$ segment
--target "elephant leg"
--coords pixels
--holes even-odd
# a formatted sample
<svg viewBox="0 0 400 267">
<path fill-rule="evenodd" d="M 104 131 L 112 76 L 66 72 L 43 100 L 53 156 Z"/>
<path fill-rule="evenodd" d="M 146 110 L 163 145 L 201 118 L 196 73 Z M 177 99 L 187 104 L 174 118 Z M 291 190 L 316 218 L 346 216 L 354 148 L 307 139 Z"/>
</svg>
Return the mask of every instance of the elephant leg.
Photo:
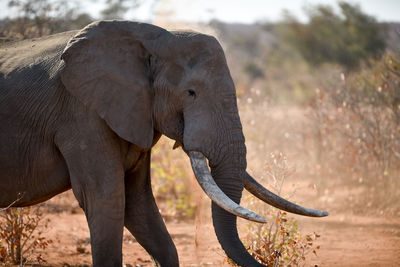
<svg viewBox="0 0 400 267">
<path fill-rule="evenodd" d="M 110 136 L 92 136 L 86 140 L 84 136 L 79 136 L 77 144 L 65 143 L 58 144 L 60 150 L 66 161 L 70 175 L 71 184 L 73 192 L 79 203 L 80 207 L 84 210 L 90 231 L 90 236 L 93 262 L 93 266 L 115 266 L 122 267 L 122 245 L 124 222 L 125 203 L 124 180 L 124 172 L 121 161 L 119 147 L 114 137 Z"/>
<path fill-rule="evenodd" d="M 126 198 L 125 221 L 125 226 L 152 257 L 157 266 L 166 266 L 170 267 L 179 266 L 179 262 L 177 252 L 174 244 L 167 230 L 163 220 L 160 214 L 153 195 L 151 187 L 150 170 L 150 151 L 142 154 L 142 158 L 134 170 L 126 174 L 125 185 Z"/>
</svg>

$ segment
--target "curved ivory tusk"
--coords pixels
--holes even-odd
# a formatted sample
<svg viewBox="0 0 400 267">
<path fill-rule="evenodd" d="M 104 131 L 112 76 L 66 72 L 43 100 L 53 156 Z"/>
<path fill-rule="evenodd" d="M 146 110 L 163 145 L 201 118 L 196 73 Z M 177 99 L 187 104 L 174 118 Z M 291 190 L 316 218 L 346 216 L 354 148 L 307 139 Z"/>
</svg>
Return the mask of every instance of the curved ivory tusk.
<svg viewBox="0 0 400 267">
<path fill-rule="evenodd" d="M 328 215 L 328 211 L 322 211 L 303 207 L 286 200 L 275 194 L 265 188 L 260 184 L 246 172 L 244 183 L 245 188 L 251 193 L 258 198 L 263 201 L 279 209 L 289 212 L 301 215 L 313 217 L 323 217 Z"/>
<path fill-rule="evenodd" d="M 212 201 L 225 210 L 237 216 L 253 221 L 262 223 L 266 223 L 265 219 L 259 215 L 253 212 L 242 207 L 230 199 L 218 186 L 211 175 L 207 165 L 205 157 L 202 153 L 194 151 L 189 151 L 188 154 L 190 158 L 192 168 L 194 172 L 196 178 L 201 187 L 204 191 L 210 198 Z"/>
</svg>

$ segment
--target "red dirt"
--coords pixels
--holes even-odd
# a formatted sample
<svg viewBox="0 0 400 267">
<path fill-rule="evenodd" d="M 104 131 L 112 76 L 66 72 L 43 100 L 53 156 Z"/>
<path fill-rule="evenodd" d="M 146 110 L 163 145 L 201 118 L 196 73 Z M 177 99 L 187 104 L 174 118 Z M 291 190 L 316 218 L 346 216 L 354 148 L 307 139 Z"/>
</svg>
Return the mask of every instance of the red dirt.
<svg viewBox="0 0 400 267">
<path fill-rule="evenodd" d="M 321 247 L 317 255 L 308 254 L 306 266 L 367 266 L 400 266 L 400 218 L 386 218 L 382 216 L 360 216 L 342 213 L 334 213 L 327 217 L 318 219 L 296 216 L 303 233 L 317 232 L 322 237 L 317 241 Z M 89 240 L 89 233 L 85 218 L 73 199 L 72 194 L 69 192 L 49 201 L 50 207 L 52 203 L 63 204 L 70 206 L 72 201 L 72 209 L 49 213 L 46 217 L 50 219 L 50 227 L 43 235 L 49 238 L 54 242 L 41 254 L 47 261 L 46 266 L 83 266 L 91 264 L 91 260 Z M 217 241 L 209 218 L 208 203 L 199 208 L 196 221 L 167 221 L 167 227 L 177 247 L 181 266 L 230 266 L 224 262 L 225 256 Z M 153 266 L 150 257 L 127 231 L 124 237 L 124 261 L 127 266 Z M 244 221 L 240 219 L 238 223 L 243 225 Z"/>
</svg>

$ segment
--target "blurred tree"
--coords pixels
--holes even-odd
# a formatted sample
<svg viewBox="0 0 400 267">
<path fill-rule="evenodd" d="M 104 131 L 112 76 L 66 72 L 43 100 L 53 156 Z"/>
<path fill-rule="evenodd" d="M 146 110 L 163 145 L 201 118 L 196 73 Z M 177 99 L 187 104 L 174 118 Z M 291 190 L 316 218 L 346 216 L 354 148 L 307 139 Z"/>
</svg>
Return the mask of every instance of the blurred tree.
<svg viewBox="0 0 400 267">
<path fill-rule="evenodd" d="M 344 2 L 339 2 L 340 14 L 336 14 L 330 6 L 319 5 L 311 7 L 306 11 L 309 18 L 309 24 L 303 24 L 298 22 L 296 18 L 288 13 L 284 21 L 288 28 L 285 32 L 284 38 L 291 43 L 310 64 L 317 66 L 323 63 L 337 63 L 341 65 L 348 71 L 350 71 L 358 68 L 362 62 L 367 62 L 372 58 L 377 59 L 382 55 L 386 48 L 384 37 L 385 28 L 380 26 L 373 17 L 364 13 L 358 5 L 354 5 Z"/>
<path fill-rule="evenodd" d="M 55 11 L 58 7 L 57 8 L 50 3 L 46 0 L 8 0 L 8 7 L 16 9 L 17 13 L 17 17 L 12 21 L 10 21 L 8 29 L 3 32 L 5 36 L 18 39 L 23 39 L 31 37 L 36 37 L 48 34 L 48 24 L 50 20 L 48 13 Z"/>
<path fill-rule="evenodd" d="M 264 78 L 265 77 L 264 70 L 262 69 L 257 65 L 251 62 L 249 63 L 248 63 L 244 66 L 244 70 L 248 75 L 252 81 L 253 80 L 260 78 Z"/>
<path fill-rule="evenodd" d="M 15 10 L 16 18 L 7 18 L 1 21 L 0 22 L 0 36 L 4 41 L 13 40 L 18 40 L 38 37 L 64 31 L 81 28 L 89 23 L 93 20 L 87 13 L 77 13 L 77 7 L 71 5 L 68 2 L 59 0 L 8 0 L 8 7 Z"/>
<path fill-rule="evenodd" d="M 106 8 L 101 11 L 101 15 L 103 19 L 122 19 L 128 10 L 137 8 L 140 6 L 141 2 L 140 0 L 106 0 Z"/>
</svg>

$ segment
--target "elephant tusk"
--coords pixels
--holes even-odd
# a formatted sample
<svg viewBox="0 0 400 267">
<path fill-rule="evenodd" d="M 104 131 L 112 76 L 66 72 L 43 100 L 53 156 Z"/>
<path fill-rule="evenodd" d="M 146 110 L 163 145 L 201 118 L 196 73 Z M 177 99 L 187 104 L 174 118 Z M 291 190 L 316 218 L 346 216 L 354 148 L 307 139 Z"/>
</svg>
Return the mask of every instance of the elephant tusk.
<svg viewBox="0 0 400 267">
<path fill-rule="evenodd" d="M 246 172 L 244 183 L 245 188 L 251 193 L 258 198 L 263 201 L 279 209 L 292 213 L 306 216 L 315 217 L 323 217 L 328 215 L 328 211 L 322 211 L 303 207 L 284 199 L 265 188 Z"/>
<path fill-rule="evenodd" d="M 262 223 L 266 223 L 266 220 L 261 216 L 253 212 L 242 207 L 229 198 L 218 186 L 215 182 L 208 168 L 207 163 L 205 157 L 202 153 L 194 151 L 189 151 L 188 153 L 191 163 L 192 168 L 194 172 L 196 178 L 201 187 L 204 191 L 210 198 L 216 204 L 223 209 L 237 216 L 253 221 Z"/>
</svg>

